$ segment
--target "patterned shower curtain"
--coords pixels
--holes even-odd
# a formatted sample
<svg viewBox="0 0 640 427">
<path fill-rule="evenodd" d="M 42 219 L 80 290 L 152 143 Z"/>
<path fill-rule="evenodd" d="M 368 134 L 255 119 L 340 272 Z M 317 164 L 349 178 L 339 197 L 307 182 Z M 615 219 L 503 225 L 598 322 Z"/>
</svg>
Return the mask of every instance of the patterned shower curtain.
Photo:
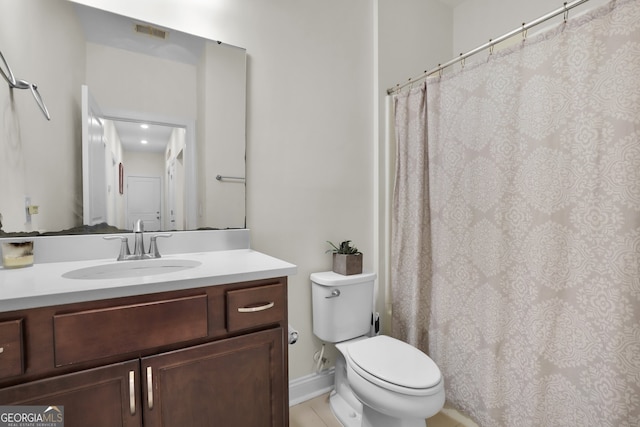
<svg viewBox="0 0 640 427">
<path fill-rule="evenodd" d="M 469 415 L 484 427 L 529 427 L 640 426 L 640 0 L 617 0 L 520 43 L 450 74 L 429 79 L 422 86 L 395 97 L 396 140 L 398 144 L 392 225 L 391 259 L 392 334 L 427 352 L 443 372 L 448 403 Z"/>
</svg>

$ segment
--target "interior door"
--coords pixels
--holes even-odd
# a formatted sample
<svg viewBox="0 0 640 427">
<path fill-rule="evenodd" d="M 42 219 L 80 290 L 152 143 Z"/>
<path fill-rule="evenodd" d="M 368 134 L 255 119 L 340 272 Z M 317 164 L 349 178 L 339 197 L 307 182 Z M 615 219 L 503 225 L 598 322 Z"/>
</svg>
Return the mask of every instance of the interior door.
<svg viewBox="0 0 640 427">
<path fill-rule="evenodd" d="M 104 132 L 102 115 L 100 107 L 90 93 L 87 85 L 81 86 L 82 94 L 82 154 L 83 160 L 82 164 L 83 178 L 83 224 L 92 225 L 107 222 L 107 172 L 106 167 L 107 158 L 106 153 L 107 147 Z"/>
<path fill-rule="evenodd" d="M 144 231 L 161 231 L 161 181 L 159 177 L 129 176 L 127 179 L 127 225 L 132 230 L 135 223 L 139 218 L 144 222 Z"/>
</svg>

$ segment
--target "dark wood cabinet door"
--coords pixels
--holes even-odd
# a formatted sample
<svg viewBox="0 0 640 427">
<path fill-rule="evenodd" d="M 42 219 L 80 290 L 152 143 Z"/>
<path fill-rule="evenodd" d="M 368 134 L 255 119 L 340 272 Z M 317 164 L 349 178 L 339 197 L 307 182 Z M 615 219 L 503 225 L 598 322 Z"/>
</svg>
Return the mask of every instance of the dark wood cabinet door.
<svg viewBox="0 0 640 427">
<path fill-rule="evenodd" d="M 276 328 L 227 339 L 142 359 L 144 423 L 146 427 L 175 426 L 204 427 L 227 427 L 231 426 L 254 427 L 282 427 L 288 425 L 288 405 L 285 380 L 286 376 L 284 356 L 284 330 Z"/>
<path fill-rule="evenodd" d="M 142 425 L 139 395 L 140 386 L 139 369 L 139 360 L 135 360 L 31 382 L 15 386 L 0 389 L 0 405 L 31 405 L 64 406 L 64 427 L 138 427 Z"/>
</svg>

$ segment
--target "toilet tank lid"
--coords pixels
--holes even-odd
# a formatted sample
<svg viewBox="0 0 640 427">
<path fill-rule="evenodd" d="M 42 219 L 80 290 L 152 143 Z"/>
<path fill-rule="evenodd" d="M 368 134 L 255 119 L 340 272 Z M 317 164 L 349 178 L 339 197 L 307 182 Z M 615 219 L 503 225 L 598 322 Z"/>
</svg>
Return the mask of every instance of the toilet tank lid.
<svg viewBox="0 0 640 427">
<path fill-rule="evenodd" d="M 318 272 L 310 274 L 311 281 L 320 285 L 327 286 L 338 286 L 354 284 L 375 280 L 377 276 L 376 273 L 365 273 L 349 275 L 342 275 L 329 270 L 325 272 Z"/>
</svg>

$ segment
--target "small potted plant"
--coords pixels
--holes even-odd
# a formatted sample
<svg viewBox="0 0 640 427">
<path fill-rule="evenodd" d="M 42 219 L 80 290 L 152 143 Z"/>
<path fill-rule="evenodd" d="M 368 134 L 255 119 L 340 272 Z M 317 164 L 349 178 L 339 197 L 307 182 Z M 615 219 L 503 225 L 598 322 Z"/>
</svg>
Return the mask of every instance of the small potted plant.
<svg viewBox="0 0 640 427">
<path fill-rule="evenodd" d="M 334 245 L 331 241 L 326 241 L 333 247 L 325 252 L 333 252 L 333 271 L 339 274 L 348 275 L 358 274 L 362 273 L 362 265 L 363 255 L 356 247 L 352 245 L 350 240 L 342 241 L 339 246 Z"/>
</svg>

